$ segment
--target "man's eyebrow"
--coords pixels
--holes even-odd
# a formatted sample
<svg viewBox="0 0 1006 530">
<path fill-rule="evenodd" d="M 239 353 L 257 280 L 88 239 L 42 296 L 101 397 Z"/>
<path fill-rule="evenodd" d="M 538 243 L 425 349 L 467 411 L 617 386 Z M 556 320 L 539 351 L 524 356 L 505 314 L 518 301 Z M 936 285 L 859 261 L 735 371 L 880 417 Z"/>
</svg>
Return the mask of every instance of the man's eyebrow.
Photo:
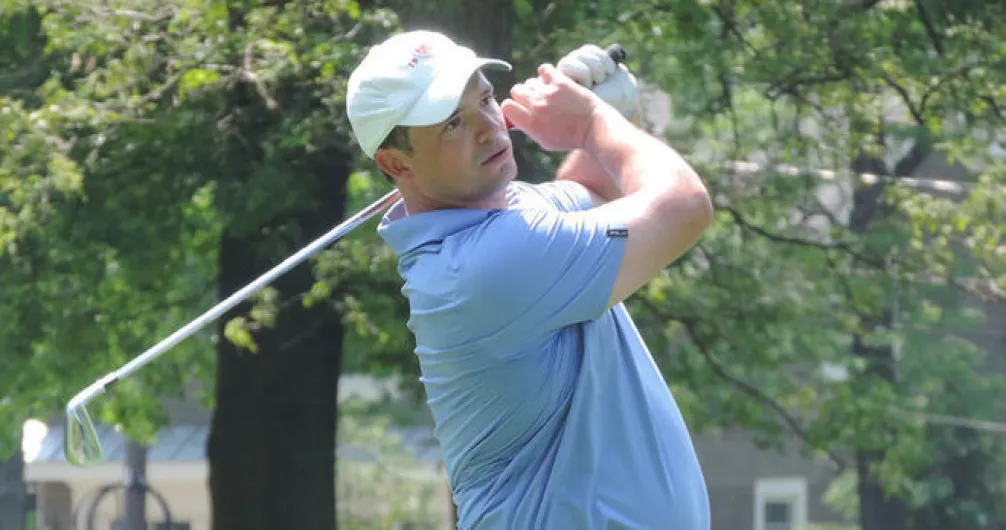
<svg viewBox="0 0 1006 530">
<path fill-rule="evenodd" d="M 457 117 L 460 111 L 460 107 L 456 109 L 447 117 L 447 118 L 440 123 L 440 125 L 444 125 L 448 123 Z"/>
<path fill-rule="evenodd" d="M 482 85 L 481 89 L 481 93 L 483 96 L 494 92 L 494 85 L 490 82 L 486 81 L 486 83 Z M 445 125 L 457 117 L 460 111 L 460 104 L 448 117 L 439 124 L 441 126 Z"/>
</svg>

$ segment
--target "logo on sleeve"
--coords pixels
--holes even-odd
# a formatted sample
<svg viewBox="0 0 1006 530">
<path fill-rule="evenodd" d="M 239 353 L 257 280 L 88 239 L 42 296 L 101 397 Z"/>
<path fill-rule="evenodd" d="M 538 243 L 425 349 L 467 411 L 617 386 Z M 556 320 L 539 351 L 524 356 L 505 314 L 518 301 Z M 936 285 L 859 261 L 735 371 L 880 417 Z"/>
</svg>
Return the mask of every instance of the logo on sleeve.
<svg viewBox="0 0 1006 530">
<path fill-rule="evenodd" d="M 607 231 L 607 236 L 613 238 L 628 238 L 628 229 L 624 228 L 609 228 Z"/>
</svg>

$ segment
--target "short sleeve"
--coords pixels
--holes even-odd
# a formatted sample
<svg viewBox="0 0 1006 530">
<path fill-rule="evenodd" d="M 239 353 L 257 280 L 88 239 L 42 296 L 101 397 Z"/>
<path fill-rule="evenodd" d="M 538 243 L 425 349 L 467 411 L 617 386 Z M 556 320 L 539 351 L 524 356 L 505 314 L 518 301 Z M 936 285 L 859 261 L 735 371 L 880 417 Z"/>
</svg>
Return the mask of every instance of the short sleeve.
<svg viewBox="0 0 1006 530">
<path fill-rule="evenodd" d="M 565 326 L 599 318 L 606 311 L 621 262 L 625 244 L 624 230 L 587 212 L 566 213 L 553 210 L 503 210 L 488 220 L 465 242 L 466 256 L 461 285 L 466 303 L 467 320 L 479 329 L 477 335 L 510 343 L 533 338 Z"/>
<path fill-rule="evenodd" d="M 589 192 L 583 185 L 573 181 L 567 180 L 555 180 L 534 185 L 537 191 L 554 204 L 560 211 L 567 212 L 584 211 L 593 207 L 593 202 Z"/>
</svg>

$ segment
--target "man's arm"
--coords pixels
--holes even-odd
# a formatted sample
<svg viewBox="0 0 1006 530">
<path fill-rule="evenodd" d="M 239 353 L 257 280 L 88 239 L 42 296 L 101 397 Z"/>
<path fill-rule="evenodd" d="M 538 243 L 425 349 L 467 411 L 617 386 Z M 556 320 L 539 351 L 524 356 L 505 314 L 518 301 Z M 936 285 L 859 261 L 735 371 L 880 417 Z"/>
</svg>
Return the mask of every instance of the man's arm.
<svg viewBox="0 0 1006 530">
<path fill-rule="evenodd" d="M 623 192 L 617 181 L 600 166 L 595 158 L 583 149 L 576 149 L 568 154 L 559 168 L 555 177 L 555 181 L 571 181 L 582 185 L 590 195 L 592 200 L 592 205 L 596 207 L 624 196 Z"/>
<path fill-rule="evenodd" d="M 585 144 L 581 150 L 592 159 L 603 173 L 611 177 L 623 196 L 585 213 L 599 216 L 626 229 L 628 234 L 625 250 L 609 303 L 613 305 L 626 298 L 692 247 L 712 221 L 713 209 L 709 194 L 699 176 L 674 149 L 636 127 L 610 106 L 598 105 Z"/>
<path fill-rule="evenodd" d="M 571 222 L 587 222 L 608 227 L 608 238 L 624 238 L 624 251 L 609 299 L 610 306 L 622 301 L 692 247 L 712 221 L 713 209 L 709 194 L 700 178 L 684 159 L 672 148 L 633 125 L 615 108 L 602 102 L 598 96 L 547 64 L 540 67 L 538 82 L 514 85 L 511 91 L 511 98 L 503 102 L 502 109 L 511 122 L 545 149 L 581 149 L 591 156 L 605 173 L 611 176 L 625 196 L 594 208 L 569 214 Z"/>
<path fill-rule="evenodd" d="M 622 197 L 625 195 L 617 175 L 609 174 L 598 162 L 593 156 L 583 149 L 575 149 L 568 154 L 558 169 L 555 177 L 555 181 L 572 181 L 581 184 L 589 194 L 595 207 Z M 636 126 L 642 128 L 643 121 L 642 110 L 637 104 L 636 110 L 630 117 L 631 123 Z"/>
<path fill-rule="evenodd" d="M 591 78 L 583 72 L 589 72 L 590 68 L 585 62 L 592 57 L 594 64 L 610 60 L 606 53 L 597 46 L 587 45 L 571 52 L 559 62 L 558 69 L 572 78 L 580 84 L 588 87 L 603 100 L 614 107 L 634 125 L 642 129 L 645 122 L 639 102 L 635 79 L 625 67 L 611 64 L 612 73 L 605 80 Z M 555 177 L 557 181 L 566 180 L 576 182 L 586 188 L 595 206 L 618 199 L 625 195 L 617 176 L 609 173 L 600 165 L 596 159 L 583 149 L 575 149 L 569 153 L 559 168 Z M 591 87 L 591 80 L 600 84 Z"/>
</svg>

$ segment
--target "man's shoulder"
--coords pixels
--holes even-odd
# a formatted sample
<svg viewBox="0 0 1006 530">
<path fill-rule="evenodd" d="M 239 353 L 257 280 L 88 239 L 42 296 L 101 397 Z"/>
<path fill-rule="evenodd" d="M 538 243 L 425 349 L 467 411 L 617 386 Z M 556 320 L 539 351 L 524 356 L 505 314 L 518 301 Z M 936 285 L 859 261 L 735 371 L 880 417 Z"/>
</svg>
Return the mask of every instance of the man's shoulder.
<svg viewBox="0 0 1006 530">
<path fill-rule="evenodd" d="M 546 213 L 540 209 L 501 209 L 490 212 L 476 222 L 411 249 L 407 254 L 400 257 L 401 272 L 407 277 L 421 278 L 425 281 L 433 280 L 461 282 L 479 281 L 497 265 L 502 265 L 517 257 L 514 253 L 527 241 L 527 235 Z"/>
<path fill-rule="evenodd" d="M 554 235 L 558 222 L 556 210 L 541 207 L 535 208 L 505 208 L 494 212 L 481 222 L 445 241 L 445 249 L 454 254 L 460 264 L 471 264 L 473 274 L 480 274 L 518 260 L 522 261 L 536 251 L 535 245 L 547 244 L 546 239 L 550 233 Z"/>
<path fill-rule="evenodd" d="M 514 182 L 508 193 L 511 199 L 511 204 L 517 204 L 523 207 L 533 207 L 545 208 L 562 212 L 570 212 L 586 210 L 594 205 L 589 191 L 577 182 L 566 180 L 553 180 L 539 183 Z"/>
</svg>

